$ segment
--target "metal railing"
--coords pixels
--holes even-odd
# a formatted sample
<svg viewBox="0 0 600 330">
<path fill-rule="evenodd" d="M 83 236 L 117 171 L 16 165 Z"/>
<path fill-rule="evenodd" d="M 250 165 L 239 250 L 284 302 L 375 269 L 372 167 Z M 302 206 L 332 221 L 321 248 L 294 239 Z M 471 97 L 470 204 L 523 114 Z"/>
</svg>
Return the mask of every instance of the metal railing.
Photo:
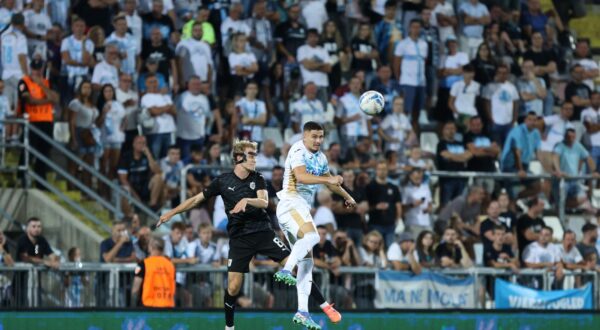
<svg viewBox="0 0 600 330">
<path fill-rule="evenodd" d="M 102 229 L 109 233 L 109 227 L 92 213 L 87 210 L 78 203 L 63 193 L 49 182 L 35 173 L 29 166 L 31 158 L 35 157 L 37 161 L 41 161 L 51 169 L 93 200 L 112 213 L 115 218 L 122 218 L 121 203 L 122 199 L 131 204 L 145 216 L 154 219 L 157 214 L 142 202 L 136 199 L 127 191 L 95 169 L 65 147 L 46 134 L 41 130 L 28 122 L 26 114 L 24 119 L 7 119 L 0 121 L 0 123 L 23 125 L 23 143 L 5 144 L 1 148 L 14 148 L 21 149 L 24 153 L 24 162 L 13 169 L 4 168 L 5 170 L 20 171 L 25 174 L 25 184 L 29 189 L 32 180 L 54 193 L 69 205 L 89 219 Z M 83 170 L 100 184 L 107 186 L 110 190 L 113 200 L 107 200 L 100 195 L 91 187 L 87 186 L 49 158 L 48 151 L 35 150 L 29 143 L 29 134 L 33 134 L 47 143 L 57 152 Z"/>
<path fill-rule="evenodd" d="M 22 307 L 114 307 L 123 308 L 135 306 L 130 294 L 136 264 L 64 263 L 56 270 L 24 263 L 18 263 L 11 267 L 0 266 L 0 306 L 17 308 Z M 343 309 L 373 309 L 376 290 L 375 279 L 379 270 L 375 268 L 357 267 L 341 267 L 337 277 L 321 269 L 314 269 L 313 279 L 321 288 L 324 295 Z M 188 308 L 215 308 L 222 307 L 224 290 L 227 284 L 227 267 L 213 267 L 209 265 L 178 265 L 176 280 L 178 284 L 177 307 Z M 537 289 L 546 291 L 552 289 L 555 282 L 554 272 L 544 270 L 522 269 L 519 273 L 493 268 L 473 267 L 466 269 L 434 269 L 424 270 L 454 277 L 464 277 L 471 276 L 475 279 L 473 289 L 476 309 L 492 308 L 493 294 L 489 289 L 495 278 L 499 277 L 514 283 L 519 283 L 531 286 L 537 280 Z M 295 288 L 276 283 L 271 279 L 275 269 L 267 267 L 259 267 L 246 274 L 241 292 L 249 307 L 269 309 L 292 309 L 296 307 L 297 297 Z M 565 271 L 565 279 L 572 278 L 571 283 L 592 283 L 594 309 L 600 309 L 600 276 L 595 271 Z M 567 288 L 566 280 L 560 283 Z"/>
<path fill-rule="evenodd" d="M 566 206 L 567 192 L 565 188 L 566 181 L 575 180 L 585 180 L 598 179 L 590 175 L 564 176 L 558 178 L 549 174 L 529 174 L 524 178 L 520 178 L 517 173 L 487 172 L 461 171 L 430 171 L 427 175 L 440 178 L 463 178 L 468 180 L 468 185 L 472 185 L 476 179 L 494 179 L 498 181 L 514 180 L 521 179 L 558 180 L 559 187 L 558 192 L 558 197 L 559 201 L 557 210 L 560 221 L 564 221 L 566 213 Z M 187 175 L 189 171 L 193 169 L 206 170 L 216 170 L 223 171 L 232 170 L 233 166 L 197 165 L 188 165 L 181 169 L 180 186 L 181 186 L 180 197 L 182 201 L 188 198 L 187 193 Z M 270 166 L 265 168 L 257 168 L 257 171 L 268 171 L 272 169 Z M 404 171 L 398 171 L 394 173 L 403 176 L 409 173 Z"/>
</svg>

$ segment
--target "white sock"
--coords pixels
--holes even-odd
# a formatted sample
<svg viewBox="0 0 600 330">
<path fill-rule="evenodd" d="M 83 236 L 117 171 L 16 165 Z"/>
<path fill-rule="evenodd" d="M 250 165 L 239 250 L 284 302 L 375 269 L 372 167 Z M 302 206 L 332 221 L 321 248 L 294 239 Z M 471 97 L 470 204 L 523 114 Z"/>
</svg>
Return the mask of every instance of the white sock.
<svg viewBox="0 0 600 330">
<path fill-rule="evenodd" d="M 298 310 L 304 312 L 308 312 L 308 302 L 312 286 L 312 272 L 314 264 L 312 258 L 305 258 L 298 261 L 297 281 L 298 305 Z"/>
<path fill-rule="evenodd" d="M 327 302 L 325 302 L 321 304 L 320 307 L 322 309 L 323 309 L 329 306 L 330 304 Z"/>
<path fill-rule="evenodd" d="M 231 327 L 225 326 L 225 330 L 234 330 L 234 326 Z"/>
<path fill-rule="evenodd" d="M 305 233 L 303 238 L 297 240 L 294 244 L 290 254 L 283 269 L 291 272 L 301 259 L 305 258 L 308 253 L 312 251 L 314 246 L 318 243 L 320 239 L 318 234 L 314 232 Z"/>
</svg>

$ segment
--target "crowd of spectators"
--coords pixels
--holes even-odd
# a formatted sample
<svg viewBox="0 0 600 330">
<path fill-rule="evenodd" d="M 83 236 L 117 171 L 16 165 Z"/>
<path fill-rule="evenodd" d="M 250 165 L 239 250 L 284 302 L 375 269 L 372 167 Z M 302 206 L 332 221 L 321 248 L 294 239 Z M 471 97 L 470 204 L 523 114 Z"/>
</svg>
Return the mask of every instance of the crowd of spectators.
<svg viewBox="0 0 600 330">
<path fill-rule="evenodd" d="M 182 168 L 187 165 L 212 165 L 213 169 L 192 168 L 187 174 L 187 197 L 198 193 L 229 164 L 229 148 L 234 137 L 259 141 L 258 167 L 265 167 L 270 200 L 268 210 L 276 227 L 276 192 L 281 189 L 284 160 L 291 144 L 299 139 L 300 128 L 306 121 L 317 121 L 326 128 L 325 150 L 333 173 L 343 175 L 345 188 L 359 204 L 347 211 L 339 197 L 322 190 L 317 196 L 313 215 L 322 240 L 315 248 L 315 266 L 330 270 L 341 297 L 349 287 L 345 278 L 339 276 L 339 266 L 362 266 L 419 272 L 426 267 L 470 267 L 475 262 L 475 244 L 483 243 L 484 266 L 512 269 L 554 267 L 558 277 L 563 269 L 593 269 L 600 260 L 594 248 L 597 228 L 585 227 L 581 238 L 567 231 L 561 252 L 547 251 L 552 232 L 540 218 L 557 197 L 557 181 L 530 178 L 530 164 L 541 164 L 540 172 L 559 177 L 590 173 L 596 176 L 600 157 L 600 95 L 594 83 L 600 75 L 597 63 L 592 59 L 589 39 L 577 39 L 570 44 L 569 15 L 582 16 L 568 1 L 553 1 L 566 11 L 542 10 L 541 0 L 502 1 L 482 0 L 345 1 L 205 0 L 199 1 L 143 0 L 3 1 L 0 7 L 1 52 L 0 117 L 19 116 L 37 101 L 28 81 L 49 86 L 42 103 L 53 103 L 54 113 L 48 123 L 68 123 L 69 149 L 156 211 L 178 202 Z M 226 218 L 221 199 L 207 201 L 189 214 L 187 224 L 174 224 L 165 239 L 165 253 L 176 263 L 223 264 L 227 251 L 225 232 Z M 101 262 L 129 262 L 146 257 L 150 229 L 135 223 L 135 209 L 122 202 L 127 223 L 115 223 L 111 237 L 101 244 Z M 566 181 L 568 209 L 596 215 L 590 199 L 593 183 L 582 180 Z M 25 253 L 37 236 L 33 221 L 16 259 L 55 266 L 56 260 L 43 242 L 30 254 Z M 358 97 L 369 88 L 383 93 L 386 101 L 384 112 L 371 118 L 359 110 Z M 201 282 L 186 287 L 184 274 L 177 274 L 177 282 L 186 289 L 180 296 L 184 304 L 210 304 L 211 296 Z M 435 169 L 448 172 L 465 171 L 514 173 L 514 179 L 496 180 L 476 177 L 470 186 L 466 177 L 432 176 Z M 420 144 L 429 126 L 439 135 L 434 147 Z M 93 181 L 72 163 L 69 170 L 91 188 Z M 6 124 L 2 129 L 8 139 L 19 139 L 19 130 Z M 3 263 L 12 263 L 0 242 Z M 96 187 L 102 196 L 109 197 L 107 187 Z M 78 251 L 69 251 L 69 260 L 77 260 Z M 267 264 L 257 258 L 257 267 Z"/>
</svg>

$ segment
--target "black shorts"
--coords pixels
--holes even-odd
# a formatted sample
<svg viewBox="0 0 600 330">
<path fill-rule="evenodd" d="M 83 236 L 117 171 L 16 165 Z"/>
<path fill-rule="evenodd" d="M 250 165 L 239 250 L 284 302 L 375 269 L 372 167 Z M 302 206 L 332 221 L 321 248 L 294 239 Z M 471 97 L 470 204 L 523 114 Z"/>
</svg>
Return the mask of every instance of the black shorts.
<svg viewBox="0 0 600 330">
<path fill-rule="evenodd" d="M 266 256 L 275 261 L 279 262 L 290 255 L 290 251 L 281 239 L 272 231 L 262 231 L 230 239 L 229 243 L 228 268 L 228 272 L 249 273 L 249 263 L 256 254 L 260 254 Z"/>
</svg>

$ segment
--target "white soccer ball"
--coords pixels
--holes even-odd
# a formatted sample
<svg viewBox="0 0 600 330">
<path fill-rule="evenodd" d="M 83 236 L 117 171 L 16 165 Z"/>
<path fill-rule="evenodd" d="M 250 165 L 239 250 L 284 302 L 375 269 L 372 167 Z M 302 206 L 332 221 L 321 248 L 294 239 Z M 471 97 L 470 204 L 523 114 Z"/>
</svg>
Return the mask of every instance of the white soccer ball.
<svg viewBox="0 0 600 330">
<path fill-rule="evenodd" d="M 385 104 L 385 100 L 382 94 L 376 91 L 371 90 L 364 93 L 360 96 L 359 101 L 359 105 L 361 110 L 368 115 L 372 116 L 380 113 L 383 109 Z"/>
</svg>

